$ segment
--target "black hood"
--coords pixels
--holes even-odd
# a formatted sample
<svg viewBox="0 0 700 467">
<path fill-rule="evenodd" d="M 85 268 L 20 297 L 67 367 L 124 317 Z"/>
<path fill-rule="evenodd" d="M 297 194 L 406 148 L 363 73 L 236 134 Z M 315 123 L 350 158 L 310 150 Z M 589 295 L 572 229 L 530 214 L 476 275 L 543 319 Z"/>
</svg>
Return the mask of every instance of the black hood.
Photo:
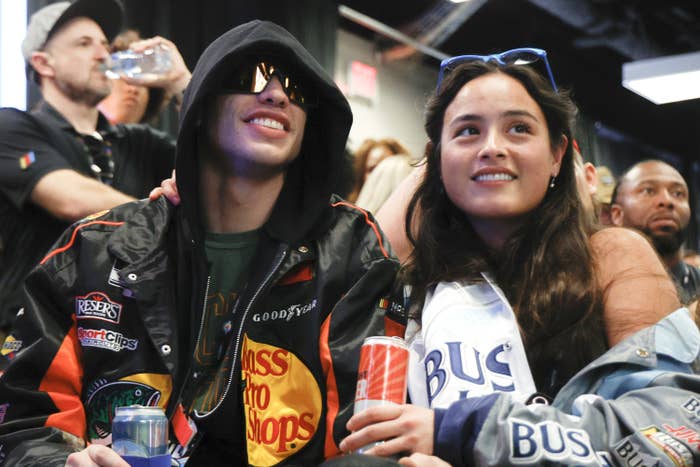
<svg viewBox="0 0 700 467">
<path fill-rule="evenodd" d="M 300 154 L 289 167 L 283 188 L 271 216 L 265 227 L 271 237 L 290 243 L 311 232 L 328 203 L 342 170 L 344 149 L 352 121 L 352 116 L 348 102 L 330 77 L 306 49 L 286 30 L 270 22 L 256 20 L 236 27 L 215 40 L 203 53 L 196 66 L 183 100 L 177 144 L 177 157 L 176 164 L 178 187 L 181 194 L 183 213 L 192 231 L 201 231 L 198 212 L 199 206 L 197 138 L 206 136 L 204 130 L 199 128 L 203 113 L 202 107 L 206 100 L 246 57 L 254 56 L 278 58 L 300 74 L 305 84 L 318 98 L 318 104 L 308 110 L 306 126 Z"/>
</svg>

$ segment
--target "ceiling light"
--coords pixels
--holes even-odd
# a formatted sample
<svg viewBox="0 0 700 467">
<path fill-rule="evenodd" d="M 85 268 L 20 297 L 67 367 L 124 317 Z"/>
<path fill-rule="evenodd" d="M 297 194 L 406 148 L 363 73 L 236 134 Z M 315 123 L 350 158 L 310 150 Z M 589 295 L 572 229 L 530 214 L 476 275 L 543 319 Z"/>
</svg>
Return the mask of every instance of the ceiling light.
<svg viewBox="0 0 700 467">
<path fill-rule="evenodd" d="M 634 92 L 657 104 L 661 104 L 692 99 L 700 98 L 700 51 L 683 54 L 636 61 L 623 64 L 622 73 L 622 85 Z"/>
</svg>

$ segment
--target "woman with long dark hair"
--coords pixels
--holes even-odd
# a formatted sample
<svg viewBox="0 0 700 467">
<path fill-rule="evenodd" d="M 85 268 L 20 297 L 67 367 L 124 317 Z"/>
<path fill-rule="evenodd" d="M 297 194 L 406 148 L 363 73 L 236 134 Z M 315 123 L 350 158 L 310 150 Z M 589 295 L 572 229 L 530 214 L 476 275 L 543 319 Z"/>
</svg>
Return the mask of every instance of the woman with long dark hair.
<svg viewBox="0 0 700 467">
<path fill-rule="evenodd" d="M 700 459 L 697 441 L 679 443 L 669 431 L 676 427 L 699 427 L 699 418 L 690 408 L 694 399 L 700 409 L 700 380 L 691 372 L 699 363 L 700 335 L 685 309 L 681 309 L 672 284 L 652 248 L 643 237 L 631 231 L 614 228 L 598 230 L 591 223 L 577 192 L 572 146 L 572 124 L 577 109 L 565 91 L 557 90 L 543 50 L 522 49 L 492 56 L 462 56 L 443 62 L 438 89 L 428 104 L 425 127 L 430 140 L 426 150 L 426 173 L 409 205 L 405 226 L 413 250 L 401 274 L 411 291 L 406 337 L 410 348 L 409 389 L 412 404 L 371 408 L 353 417 L 347 427 L 354 432 L 340 446 L 349 452 L 376 440 L 386 440 L 367 452 L 381 456 L 414 453 L 400 463 L 420 466 L 432 454 L 454 465 L 495 465 L 556 463 L 594 465 L 637 457 L 665 464 L 673 455 L 685 460 Z M 546 65 L 549 81 L 521 62 L 535 58 Z"/>
</svg>

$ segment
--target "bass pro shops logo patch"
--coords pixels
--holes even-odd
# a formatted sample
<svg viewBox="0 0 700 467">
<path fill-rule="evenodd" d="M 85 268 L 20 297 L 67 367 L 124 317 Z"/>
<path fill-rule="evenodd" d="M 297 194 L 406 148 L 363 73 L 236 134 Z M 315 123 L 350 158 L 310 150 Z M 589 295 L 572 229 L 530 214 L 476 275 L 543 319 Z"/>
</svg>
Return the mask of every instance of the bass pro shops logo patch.
<svg viewBox="0 0 700 467">
<path fill-rule="evenodd" d="M 289 350 L 255 341 L 244 335 L 241 358 L 242 377 L 244 386 L 243 397 L 245 408 L 248 458 L 251 465 L 262 466 L 271 466 L 279 463 L 304 447 L 317 431 L 322 410 L 322 401 L 320 389 L 313 375 L 306 365 Z"/>
<path fill-rule="evenodd" d="M 112 301 L 104 292 L 91 292 L 87 294 L 88 295 L 76 297 L 75 301 L 76 307 L 76 319 L 96 319 L 113 323 L 119 325 L 122 308 L 122 304 Z"/>
</svg>

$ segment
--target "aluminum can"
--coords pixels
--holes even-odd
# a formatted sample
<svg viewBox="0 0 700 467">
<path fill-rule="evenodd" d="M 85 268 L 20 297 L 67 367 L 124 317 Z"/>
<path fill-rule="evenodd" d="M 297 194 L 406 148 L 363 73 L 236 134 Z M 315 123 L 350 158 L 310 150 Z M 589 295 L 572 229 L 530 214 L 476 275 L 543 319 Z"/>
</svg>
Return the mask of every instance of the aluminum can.
<svg viewBox="0 0 700 467">
<path fill-rule="evenodd" d="M 407 371 L 409 356 L 409 352 L 403 339 L 398 337 L 372 336 L 364 340 L 361 350 L 354 407 L 354 413 L 356 414 L 370 407 L 393 404 L 403 404 L 406 398 L 407 384 Z M 360 454 L 377 443 L 373 443 L 358 450 Z"/>
<path fill-rule="evenodd" d="M 171 458 L 168 448 L 168 421 L 161 407 L 146 407 L 138 405 L 132 405 L 123 407 L 117 407 L 112 423 L 112 449 L 129 463 L 129 466 L 169 467 L 171 463 Z"/>
</svg>

